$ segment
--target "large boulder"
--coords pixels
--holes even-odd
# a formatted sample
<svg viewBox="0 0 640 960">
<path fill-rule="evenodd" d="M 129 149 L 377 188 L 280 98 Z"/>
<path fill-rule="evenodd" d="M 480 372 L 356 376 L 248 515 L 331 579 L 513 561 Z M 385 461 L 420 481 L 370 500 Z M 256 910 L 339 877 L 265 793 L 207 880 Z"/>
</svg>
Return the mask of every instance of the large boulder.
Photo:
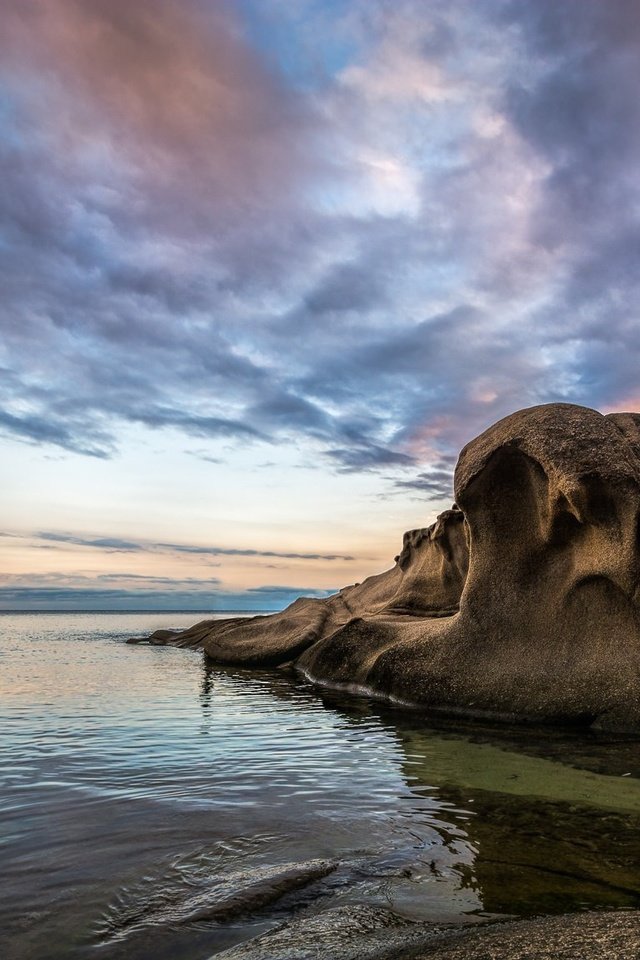
<svg viewBox="0 0 640 960">
<path fill-rule="evenodd" d="M 201 647 L 214 659 L 227 662 L 271 665 L 290 662 L 313 681 L 355 687 L 441 713 L 585 724 L 611 729 L 640 729 L 640 414 L 602 415 L 594 410 L 569 404 L 549 404 L 520 411 L 496 423 L 462 450 L 455 473 L 456 504 L 430 527 L 408 533 L 394 568 L 324 600 L 300 600 L 280 614 L 249 620 L 209 621 L 165 641 Z"/>
</svg>

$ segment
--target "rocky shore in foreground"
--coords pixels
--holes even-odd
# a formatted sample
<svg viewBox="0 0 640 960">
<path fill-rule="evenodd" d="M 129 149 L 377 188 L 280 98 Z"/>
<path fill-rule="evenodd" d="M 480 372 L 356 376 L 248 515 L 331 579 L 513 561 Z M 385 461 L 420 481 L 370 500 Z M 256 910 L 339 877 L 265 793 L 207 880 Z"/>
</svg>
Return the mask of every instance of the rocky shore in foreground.
<svg viewBox="0 0 640 960">
<path fill-rule="evenodd" d="M 531 920 L 511 922 L 464 930 L 452 935 L 445 935 L 441 942 L 414 949 L 401 955 L 396 954 L 396 960 L 636 960 L 640 954 L 640 912 L 594 913 L 558 917 L 542 917 Z"/>
<path fill-rule="evenodd" d="M 216 955 L 209 960 L 637 960 L 640 953 L 640 912 L 598 912 L 443 929 L 423 924 L 411 924 L 391 913 L 362 907 L 351 911 L 340 908 L 318 917 L 316 922 L 294 920 L 276 929 Z"/>
</svg>

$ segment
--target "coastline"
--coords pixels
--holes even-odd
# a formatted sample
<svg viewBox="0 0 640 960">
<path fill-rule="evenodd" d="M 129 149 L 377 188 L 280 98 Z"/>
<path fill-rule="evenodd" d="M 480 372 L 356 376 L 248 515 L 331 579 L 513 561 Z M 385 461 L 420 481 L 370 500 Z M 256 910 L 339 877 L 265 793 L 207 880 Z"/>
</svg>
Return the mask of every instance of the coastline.
<svg viewBox="0 0 640 960">
<path fill-rule="evenodd" d="M 257 937 L 211 956 L 207 960 L 561 960 L 637 960 L 640 941 L 640 911 L 595 912 L 553 916 L 542 916 L 524 920 L 498 920 L 456 927 L 443 927 L 432 924 L 411 923 L 383 908 L 375 911 L 365 908 L 351 911 L 339 908 L 317 916 L 288 922 Z M 354 937 L 353 926 L 362 928 Z"/>
</svg>

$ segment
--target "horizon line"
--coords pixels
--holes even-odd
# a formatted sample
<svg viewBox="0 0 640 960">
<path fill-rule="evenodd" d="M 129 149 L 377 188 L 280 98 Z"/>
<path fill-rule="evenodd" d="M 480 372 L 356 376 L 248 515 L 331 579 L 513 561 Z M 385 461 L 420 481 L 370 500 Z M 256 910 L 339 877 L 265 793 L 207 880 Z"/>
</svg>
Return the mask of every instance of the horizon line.
<svg viewBox="0 0 640 960">
<path fill-rule="evenodd" d="M 169 609 L 157 608 L 124 608 L 118 609 L 100 608 L 0 608 L 0 614 L 5 613 L 170 613 L 266 613 L 279 612 L 267 609 L 242 608 L 229 608 L 213 610 L 209 608 L 196 609 L 192 608 L 173 608 Z"/>
</svg>

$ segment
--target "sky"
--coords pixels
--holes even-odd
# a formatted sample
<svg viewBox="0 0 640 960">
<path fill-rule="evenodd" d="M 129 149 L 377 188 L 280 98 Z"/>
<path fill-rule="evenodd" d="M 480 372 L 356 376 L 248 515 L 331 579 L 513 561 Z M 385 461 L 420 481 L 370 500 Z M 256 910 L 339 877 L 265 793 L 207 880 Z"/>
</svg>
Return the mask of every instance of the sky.
<svg viewBox="0 0 640 960">
<path fill-rule="evenodd" d="M 635 0 L 76 0 L 0 0 L 0 479 L 0 609 L 279 609 L 300 594 L 321 596 L 391 566 L 405 530 L 428 525 L 452 500 L 452 473 L 460 447 L 500 417 L 532 404 L 564 400 L 607 411 L 640 409 L 640 9 Z"/>
</svg>

